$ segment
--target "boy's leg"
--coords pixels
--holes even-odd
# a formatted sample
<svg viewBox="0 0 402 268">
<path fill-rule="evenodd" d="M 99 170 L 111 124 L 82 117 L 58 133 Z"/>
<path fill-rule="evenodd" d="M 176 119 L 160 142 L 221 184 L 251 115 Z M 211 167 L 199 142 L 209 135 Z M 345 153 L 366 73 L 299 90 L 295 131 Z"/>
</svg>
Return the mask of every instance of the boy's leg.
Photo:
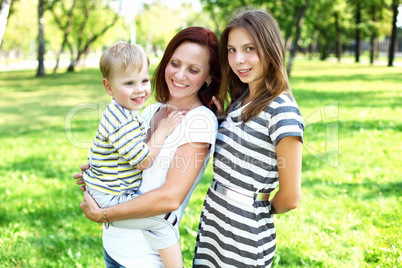
<svg viewBox="0 0 402 268">
<path fill-rule="evenodd" d="M 182 254 L 180 245 L 180 241 L 174 245 L 170 247 L 162 249 L 159 250 L 159 253 L 163 262 L 165 268 L 181 268 L 183 267 Z"/>
</svg>

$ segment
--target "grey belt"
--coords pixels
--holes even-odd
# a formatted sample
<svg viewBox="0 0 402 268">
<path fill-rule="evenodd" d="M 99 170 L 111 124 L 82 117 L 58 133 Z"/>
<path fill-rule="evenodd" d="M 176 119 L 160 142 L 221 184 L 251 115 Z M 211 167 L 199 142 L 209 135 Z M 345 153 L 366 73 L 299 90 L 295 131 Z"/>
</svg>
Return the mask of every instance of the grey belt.
<svg viewBox="0 0 402 268">
<path fill-rule="evenodd" d="M 223 184 L 219 182 L 214 179 L 211 185 L 211 189 L 212 189 L 219 193 L 224 195 L 229 198 L 238 202 L 248 205 L 253 205 L 255 201 L 269 201 L 269 197 L 271 195 L 268 193 L 257 192 L 257 193 L 242 189 L 238 188 L 231 187 Z"/>
</svg>

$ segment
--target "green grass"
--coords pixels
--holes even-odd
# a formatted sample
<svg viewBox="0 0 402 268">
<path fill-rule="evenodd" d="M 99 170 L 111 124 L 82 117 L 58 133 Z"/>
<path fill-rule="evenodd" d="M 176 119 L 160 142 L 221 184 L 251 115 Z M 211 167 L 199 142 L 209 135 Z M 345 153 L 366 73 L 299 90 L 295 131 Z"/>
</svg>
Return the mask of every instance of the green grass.
<svg viewBox="0 0 402 268">
<path fill-rule="evenodd" d="M 291 85 L 306 123 L 304 142 L 302 184 L 303 200 L 295 211 L 274 217 L 278 241 L 274 267 L 400 267 L 402 263 L 402 219 L 399 215 L 402 210 L 402 170 L 401 166 L 402 116 L 402 69 L 353 64 L 342 64 L 301 60 L 295 62 Z M 34 78 L 35 71 L 0 72 L 0 129 L 1 143 L 0 168 L 2 175 L 0 186 L 0 267 L 104 267 L 100 225 L 87 220 L 78 206 L 82 199 L 82 193 L 71 177 L 86 160 L 88 147 L 97 128 L 100 110 L 110 101 L 103 88 L 100 72 L 91 68 L 72 74 L 59 74 L 42 78 Z M 190 268 L 202 202 L 212 176 L 210 165 L 194 193 L 181 225 L 181 241 L 185 265 Z"/>
</svg>

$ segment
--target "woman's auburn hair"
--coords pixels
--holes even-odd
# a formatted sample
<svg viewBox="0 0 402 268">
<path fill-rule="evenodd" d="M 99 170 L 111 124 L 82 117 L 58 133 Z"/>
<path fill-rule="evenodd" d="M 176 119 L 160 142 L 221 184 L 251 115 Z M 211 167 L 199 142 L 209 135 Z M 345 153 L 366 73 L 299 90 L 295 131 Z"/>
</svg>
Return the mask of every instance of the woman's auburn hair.
<svg viewBox="0 0 402 268">
<path fill-rule="evenodd" d="M 242 82 L 229 66 L 228 59 L 228 48 L 227 48 L 229 32 L 235 28 L 243 28 L 250 36 L 254 42 L 258 55 L 262 62 L 264 71 L 264 78 L 258 86 L 254 97 L 246 108 L 242 112 L 241 118 L 244 123 L 259 115 L 262 111 L 267 109 L 268 107 L 276 97 L 283 93 L 289 94 L 293 98 L 291 91 L 285 66 L 285 51 L 283 39 L 278 24 L 270 13 L 260 10 L 248 10 L 242 12 L 233 18 L 222 33 L 219 48 L 219 55 L 222 73 L 223 77 L 220 90 L 219 97 L 227 106 L 226 113 L 229 108 L 244 92 L 248 88 L 248 84 Z M 229 94 L 230 102 L 228 98 L 227 91 Z"/>
<path fill-rule="evenodd" d="M 210 103 L 213 96 L 218 96 L 218 92 L 220 87 L 222 77 L 221 74 L 221 70 L 219 62 L 218 51 L 219 42 L 215 34 L 211 31 L 202 27 L 189 27 L 182 30 L 174 36 L 167 46 L 161 61 L 157 67 L 153 76 L 152 85 L 155 92 L 155 98 L 157 102 L 165 103 L 169 101 L 170 94 L 165 78 L 165 70 L 174 52 L 182 43 L 187 42 L 194 43 L 206 48 L 209 53 L 209 73 L 213 76 L 212 81 L 208 87 L 205 82 L 198 92 L 198 95 L 203 104 L 209 108 L 216 114 L 216 107 Z"/>
</svg>

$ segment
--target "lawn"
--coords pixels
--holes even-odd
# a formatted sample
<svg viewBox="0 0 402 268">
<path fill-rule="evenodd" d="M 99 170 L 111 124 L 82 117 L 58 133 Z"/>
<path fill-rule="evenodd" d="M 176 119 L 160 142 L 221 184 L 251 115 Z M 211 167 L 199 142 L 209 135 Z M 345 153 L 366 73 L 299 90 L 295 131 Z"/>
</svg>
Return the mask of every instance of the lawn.
<svg viewBox="0 0 402 268">
<path fill-rule="evenodd" d="M 291 80 L 291 86 L 306 123 L 304 142 L 302 183 L 303 199 L 298 208 L 290 213 L 275 216 L 278 241 L 274 267 L 402 267 L 402 219 L 399 214 L 402 209 L 402 163 L 401 159 L 402 123 L 402 68 L 301 60 L 296 60 Z M 71 175 L 79 170 L 79 165 L 84 162 L 101 114 L 110 99 L 103 89 L 100 71 L 93 69 L 86 69 L 73 73 L 50 75 L 44 78 L 34 78 L 35 71 L 0 72 L 0 129 L 1 143 L 0 168 L 2 175 L 0 186 L 0 267 L 104 267 L 101 234 L 101 225 L 91 222 L 85 218 L 78 206 L 82 199 L 82 194 Z M 182 245 L 185 267 L 191 267 L 192 258 L 202 202 L 212 177 L 212 170 L 210 165 L 193 195 L 180 227 Z"/>
</svg>

